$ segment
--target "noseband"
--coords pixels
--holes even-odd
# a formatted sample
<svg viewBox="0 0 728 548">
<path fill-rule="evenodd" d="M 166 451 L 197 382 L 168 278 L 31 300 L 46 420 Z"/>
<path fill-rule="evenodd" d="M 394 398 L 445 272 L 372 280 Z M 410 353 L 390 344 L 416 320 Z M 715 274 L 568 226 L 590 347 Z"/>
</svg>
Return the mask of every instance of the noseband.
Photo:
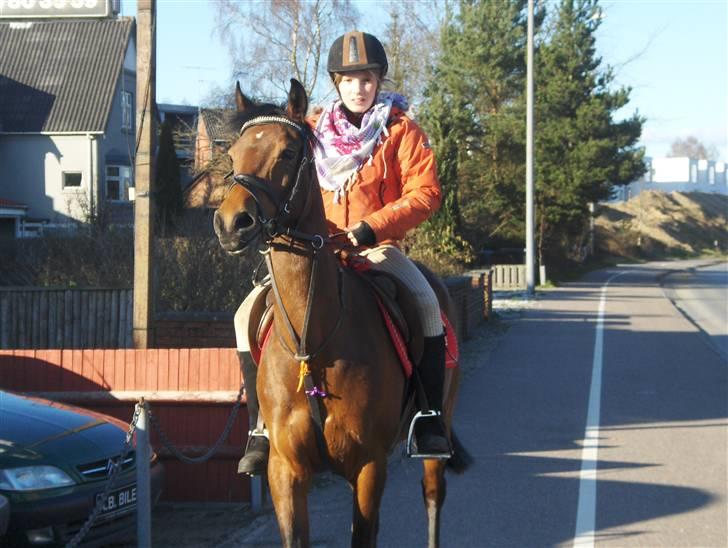
<svg viewBox="0 0 728 548">
<path fill-rule="evenodd" d="M 262 225 L 261 230 L 265 230 L 268 243 L 277 236 L 285 234 L 297 239 L 310 240 L 314 246 L 318 248 L 322 247 L 326 239 L 320 235 L 310 235 L 302 233 L 290 227 L 286 227 L 288 219 L 292 212 L 292 204 L 302 192 L 301 184 L 304 174 L 308 172 L 310 182 L 313 164 L 309 141 L 309 132 L 305 125 L 299 124 L 285 116 L 257 116 L 243 124 L 239 132 L 240 137 L 250 127 L 275 123 L 287 125 L 296 129 L 304 142 L 301 161 L 298 166 L 294 183 L 280 201 L 272 189 L 272 181 L 252 174 L 230 172 L 226 177 L 232 177 L 232 181 L 228 187 L 227 193 L 236 185 L 243 187 L 253 198 L 256 204 L 257 216 Z M 261 195 L 265 195 L 275 207 L 275 216 L 267 218 L 261 205 Z M 306 195 L 306 205 L 303 213 L 308 209 L 310 189 L 305 189 Z"/>
</svg>

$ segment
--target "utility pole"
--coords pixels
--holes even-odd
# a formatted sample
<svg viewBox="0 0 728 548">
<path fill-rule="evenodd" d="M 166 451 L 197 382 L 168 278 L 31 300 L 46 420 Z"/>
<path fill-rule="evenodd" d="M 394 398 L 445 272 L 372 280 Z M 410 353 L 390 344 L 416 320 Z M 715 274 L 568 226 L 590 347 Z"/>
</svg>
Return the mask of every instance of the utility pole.
<svg viewBox="0 0 728 548">
<path fill-rule="evenodd" d="M 534 183 L 533 179 L 534 165 L 534 119 L 533 115 L 534 107 L 533 41 L 534 29 L 534 0 L 528 0 L 527 41 L 527 112 L 526 129 L 527 133 L 526 140 L 526 277 L 527 293 L 533 296 L 535 283 L 534 248 Z"/>
<path fill-rule="evenodd" d="M 133 337 L 135 348 L 145 349 L 153 345 L 153 330 L 151 324 L 153 313 L 151 260 L 153 243 L 153 207 L 152 199 L 153 181 L 155 174 L 154 142 L 155 136 L 155 52 L 156 47 L 155 30 L 156 0 L 138 0 L 136 27 L 137 68 L 136 81 L 136 140 L 135 173 L 134 272 Z"/>
</svg>

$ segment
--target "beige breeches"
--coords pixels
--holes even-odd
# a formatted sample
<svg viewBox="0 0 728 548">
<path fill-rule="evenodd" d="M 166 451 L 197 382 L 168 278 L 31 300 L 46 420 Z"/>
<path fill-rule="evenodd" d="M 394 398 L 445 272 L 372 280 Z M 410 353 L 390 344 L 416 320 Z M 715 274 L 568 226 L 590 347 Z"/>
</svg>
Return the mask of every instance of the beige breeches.
<svg viewBox="0 0 728 548">
<path fill-rule="evenodd" d="M 424 276 L 417 267 L 400 249 L 393 245 L 385 244 L 361 252 L 361 254 L 371 261 L 373 270 L 382 271 L 392 275 L 405 284 L 412 294 L 415 300 L 423 326 L 424 337 L 433 337 L 443 334 L 443 326 L 437 296 Z"/>
</svg>

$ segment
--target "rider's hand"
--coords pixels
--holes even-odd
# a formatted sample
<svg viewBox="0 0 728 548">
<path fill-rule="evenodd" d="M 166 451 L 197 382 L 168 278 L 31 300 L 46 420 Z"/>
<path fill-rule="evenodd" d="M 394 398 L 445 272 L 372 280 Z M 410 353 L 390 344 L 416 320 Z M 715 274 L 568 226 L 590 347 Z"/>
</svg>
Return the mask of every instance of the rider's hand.
<svg viewBox="0 0 728 548">
<path fill-rule="evenodd" d="M 347 229 L 347 237 L 354 246 L 366 246 L 376 244 L 376 236 L 372 228 L 364 221 L 361 221 L 351 229 Z"/>
</svg>

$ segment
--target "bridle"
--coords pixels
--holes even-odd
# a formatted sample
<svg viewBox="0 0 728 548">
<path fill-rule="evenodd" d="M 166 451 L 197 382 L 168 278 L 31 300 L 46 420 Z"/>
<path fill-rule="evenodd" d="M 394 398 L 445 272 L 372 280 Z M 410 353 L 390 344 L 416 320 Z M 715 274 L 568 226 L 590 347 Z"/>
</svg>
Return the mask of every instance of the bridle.
<svg viewBox="0 0 728 548">
<path fill-rule="evenodd" d="M 236 185 L 243 187 L 253 198 L 256 204 L 256 214 L 260 223 L 260 229 L 245 243 L 248 243 L 265 232 L 264 240 L 269 244 L 275 238 L 282 235 L 288 236 L 295 240 L 309 241 L 316 250 L 322 248 L 325 243 L 331 243 L 330 239 L 319 234 L 312 234 L 299 231 L 296 226 L 290 227 L 290 216 L 293 211 L 293 204 L 301 193 L 305 193 L 306 200 L 302 213 L 297 216 L 299 220 L 304 217 L 308 210 L 310 203 L 310 188 L 302 189 L 302 181 L 307 174 L 306 180 L 311 181 L 312 169 L 314 165 L 310 143 L 311 138 L 310 132 L 305 124 L 300 124 L 282 115 L 258 116 L 244 123 L 239 132 L 240 137 L 248 129 L 255 126 L 275 123 L 287 125 L 296 129 L 303 141 L 302 155 L 296 173 L 294 183 L 280 199 L 272 189 L 272 181 L 252 174 L 230 172 L 224 178 L 233 178 L 227 189 L 227 194 Z M 265 195 L 275 208 L 275 213 L 273 217 L 267 217 L 261 204 L 261 195 Z"/>
</svg>

